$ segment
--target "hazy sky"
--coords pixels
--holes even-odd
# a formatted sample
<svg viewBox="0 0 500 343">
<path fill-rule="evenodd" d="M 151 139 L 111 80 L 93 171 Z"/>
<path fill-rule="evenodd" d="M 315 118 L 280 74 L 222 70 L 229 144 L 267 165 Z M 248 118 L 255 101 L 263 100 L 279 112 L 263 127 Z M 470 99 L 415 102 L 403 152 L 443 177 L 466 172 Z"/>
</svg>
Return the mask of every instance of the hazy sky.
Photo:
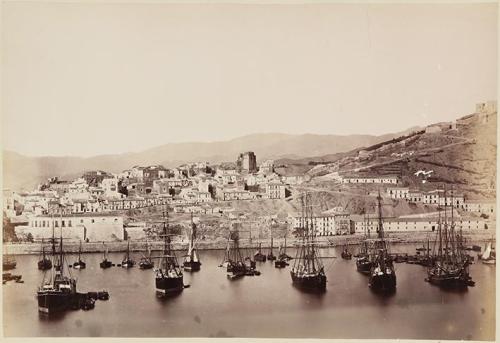
<svg viewBox="0 0 500 343">
<path fill-rule="evenodd" d="M 29 155 L 88 155 L 137 151 L 170 142 L 224 140 L 251 133 L 266 132 L 334 134 L 381 134 L 450 119 L 473 112 L 475 103 L 497 98 L 497 4 L 394 5 L 390 4 L 241 5 L 235 4 L 137 4 L 8 2 L 2 4 L 2 127 L 4 148 Z"/>
</svg>

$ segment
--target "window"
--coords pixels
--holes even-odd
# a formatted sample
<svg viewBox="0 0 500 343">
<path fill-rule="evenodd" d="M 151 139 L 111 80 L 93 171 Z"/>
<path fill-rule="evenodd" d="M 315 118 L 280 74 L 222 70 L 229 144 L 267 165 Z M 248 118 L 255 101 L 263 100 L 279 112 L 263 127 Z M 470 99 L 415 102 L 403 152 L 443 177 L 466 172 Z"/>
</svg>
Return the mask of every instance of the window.
<svg viewBox="0 0 500 343">
<path fill-rule="evenodd" d="M 61 225 L 61 227 L 65 227 L 65 222 L 66 221 L 62 220 Z"/>
<path fill-rule="evenodd" d="M 58 222 L 57 219 L 54 223 L 55 227 L 58 227 Z"/>
<path fill-rule="evenodd" d="M 72 225 L 71 220 L 68 220 L 68 227 L 72 227 Z"/>
<path fill-rule="evenodd" d="M 93 219 L 90 221 L 93 223 L 96 221 Z"/>
</svg>

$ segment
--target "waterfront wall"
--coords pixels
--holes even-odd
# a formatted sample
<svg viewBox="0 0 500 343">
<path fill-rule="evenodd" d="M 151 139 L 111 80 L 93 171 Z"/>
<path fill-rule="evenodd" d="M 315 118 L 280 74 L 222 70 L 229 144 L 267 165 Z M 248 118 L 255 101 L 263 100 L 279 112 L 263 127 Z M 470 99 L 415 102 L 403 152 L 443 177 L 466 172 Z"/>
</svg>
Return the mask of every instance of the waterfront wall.
<svg viewBox="0 0 500 343">
<path fill-rule="evenodd" d="M 407 232 L 403 233 L 391 233 L 387 240 L 389 241 L 403 243 L 417 243 L 431 241 L 435 240 L 435 234 L 427 232 Z M 318 237 L 319 247 L 353 245 L 359 244 L 364 237 L 361 235 L 351 235 L 347 236 Z M 100 242 L 91 242 L 82 244 L 82 248 L 84 252 L 103 252 L 105 247 L 111 252 L 124 252 L 127 248 L 127 241 L 121 241 L 117 242 L 106 242 L 105 246 Z M 42 246 L 38 243 L 11 243 L 3 245 L 3 252 L 7 251 L 10 254 L 39 254 Z M 485 242 L 490 240 L 494 237 L 494 233 L 472 232 L 464 232 L 464 237 L 468 246 L 472 242 Z M 227 248 L 227 240 L 220 240 L 216 241 L 201 241 L 197 243 L 198 250 L 218 250 Z M 260 242 L 263 248 L 268 249 L 270 244 L 269 240 L 252 240 L 252 242 L 242 240 L 239 244 L 241 248 L 256 249 Z M 145 251 L 146 244 L 146 240 L 130 240 L 130 247 L 131 251 Z M 79 246 L 79 242 L 70 242 L 64 244 L 64 250 L 69 253 L 74 253 L 78 252 Z M 183 250 L 187 249 L 188 244 L 187 240 L 172 243 L 173 250 Z M 163 242 L 159 241 L 148 242 L 148 246 L 154 251 L 159 251 L 163 249 Z M 284 245 L 284 240 L 275 239 L 273 245 L 276 254 L 280 245 Z M 293 247 L 296 240 L 290 237 L 287 241 L 287 247 Z"/>
</svg>

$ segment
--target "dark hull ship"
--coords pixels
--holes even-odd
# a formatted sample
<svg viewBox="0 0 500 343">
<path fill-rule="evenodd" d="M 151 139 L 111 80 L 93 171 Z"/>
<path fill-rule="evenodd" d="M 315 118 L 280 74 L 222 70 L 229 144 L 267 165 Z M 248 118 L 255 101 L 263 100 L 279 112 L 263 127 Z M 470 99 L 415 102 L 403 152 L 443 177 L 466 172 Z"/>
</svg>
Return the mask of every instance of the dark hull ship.
<svg viewBox="0 0 500 343">
<path fill-rule="evenodd" d="M 147 241 L 146 243 L 146 255 L 143 255 L 143 256 L 139 262 L 139 268 L 143 270 L 150 269 L 154 268 L 154 264 L 151 258 L 151 252 L 148 246 Z"/>
<path fill-rule="evenodd" d="M 176 294 L 182 292 L 184 288 L 183 279 L 183 274 L 176 257 L 171 248 L 170 234 L 168 234 L 168 210 L 167 213 L 167 222 L 164 221 L 163 226 L 163 234 L 164 242 L 163 255 L 156 258 L 160 258 L 159 267 L 155 269 L 155 286 L 157 295 L 162 296 L 166 296 Z M 164 216 L 165 218 L 165 211 Z"/>
<path fill-rule="evenodd" d="M 191 213 L 191 229 L 192 227 L 188 250 L 183 263 L 183 267 L 185 271 L 200 271 L 201 263 L 197 251 L 195 247 L 196 237 L 196 227 L 193 221 L 193 216 Z"/>
<path fill-rule="evenodd" d="M 41 258 L 37 263 L 38 269 L 44 271 L 52 268 L 52 262 L 47 256 L 45 252 L 45 248 L 43 238 L 42 239 L 42 245 L 41 254 Z"/>
<path fill-rule="evenodd" d="M 358 254 L 356 256 L 356 267 L 358 272 L 365 274 L 370 274 L 372 263 L 369 258 L 368 249 L 368 244 L 367 240 L 369 237 L 369 233 L 367 229 L 367 226 L 369 222 L 370 221 L 365 219 L 365 238 L 361 243 L 360 245 Z"/>
<path fill-rule="evenodd" d="M 246 276 L 261 275 L 255 268 L 255 261 L 253 261 L 249 258 L 243 258 L 241 251 L 239 247 L 239 231 L 234 231 L 230 232 L 228 250 L 227 248 L 225 259 L 227 261 L 227 265 L 226 270 L 228 279 L 233 280 L 248 275 Z"/>
<path fill-rule="evenodd" d="M 73 263 L 73 268 L 78 269 L 82 269 L 86 268 L 86 264 L 83 260 L 82 262 L 81 258 L 82 244 L 80 240 L 79 252 L 78 257 L 78 261 Z"/>
<path fill-rule="evenodd" d="M 131 268 L 135 265 L 135 261 L 130 258 L 130 241 L 128 241 L 127 250 L 123 260 L 122 259 L 121 267 L 126 268 Z"/>
<path fill-rule="evenodd" d="M 63 241 L 61 234 L 58 256 L 53 255 L 53 260 L 57 259 L 58 261 L 57 265 L 59 266 L 58 270 L 53 269 L 47 279 L 47 273 L 45 273 L 43 281 L 37 292 L 38 309 L 40 313 L 49 314 L 64 311 L 72 308 L 78 297 L 76 289 L 76 280 L 69 274 L 65 274 L 64 262 Z M 54 247 L 52 251 L 56 251 Z M 53 239 L 53 246 L 55 244 Z"/>
<path fill-rule="evenodd" d="M 105 268 L 109 268 L 112 266 L 112 262 L 108 260 L 108 252 L 106 247 L 103 241 L 104 250 L 103 253 L 103 259 L 100 263 L 100 268 L 107 269 Z"/>
<path fill-rule="evenodd" d="M 294 262 L 293 268 L 290 272 L 293 285 L 298 288 L 303 290 L 317 292 L 322 292 L 326 290 L 326 284 L 327 278 L 317 250 L 315 246 L 316 242 L 314 241 L 315 233 L 312 217 L 312 209 L 310 203 L 310 198 L 307 194 L 301 198 L 302 204 L 302 224 L 300 228 L 301 239 Z"/>
<path fill-rule="evenodd" d="M 369 285 L 372 290 L 383 292 L 393 292 L 396 288 L 396 274 L 392 259 L 388 252 L 387 242 L 385 241 L 382 217 L 381 200 L 380 193 L 377 198 L 378 202 L 378 212 L 379 216 L 378 225 L 378 238 L 376 239 L 370 240 L 371 245 L 370 250 L 370 259 L 372 263 L 370 271 Z"/>
<path fill-rule="evenodd" d="M 439 217 L 438 230 L 432 258 L 433 263 L 428 267 L 427 271 L 428 277 L 425 279 L 430 283 L 445 288 L 466 288 L 475 284 L 469 274 L 469 268 L 470 260 L 465 252 L 463 242 L 463 238 L 461 230 L 457 233 L 455 229 L 453 218 L 453 206 L 451 206 L 451 226 L 448 222 L 446 204 L 446 192 L 445 190 L 444 222 L 444 226 L 441 222 L 441 208 L 439 208 Z M 453 194 L 451 202 L 453 205 Z"/>
</svg>

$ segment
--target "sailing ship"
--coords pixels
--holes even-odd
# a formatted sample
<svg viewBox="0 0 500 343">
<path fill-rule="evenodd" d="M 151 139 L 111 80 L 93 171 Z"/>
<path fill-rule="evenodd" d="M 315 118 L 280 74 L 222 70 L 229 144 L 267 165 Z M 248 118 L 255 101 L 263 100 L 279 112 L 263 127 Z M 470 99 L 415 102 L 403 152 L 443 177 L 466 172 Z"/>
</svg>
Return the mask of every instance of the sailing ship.
<svg viewBox="0 0 500 343">
<path fill-rule="evenodd" d="M 42 283 L 37 292 L 37 299 L 39 312 L 47 314 L 68 310 L 74 305 L 78 298 L 76 287 L 76 280 L 71 276 L 70 272 L 66 273 L 66 269 L 64 267 L 65 262 L 63 246 L 62 230 L 61 233 L 59 249 L 59 254 L 55 255 L 55 248 L 53 251 L 53 260 L 57 260 L 58 269 L 55 268 L 45 272 Z"/>
<path fill-rule="evenodd" d="M 106 246 L 103 241 L 103 248 L 104 246 L 103 253 L 103 259 L 100 263 L 100 267 L 104 269 L 109 268 L 112 266 L 112 262 L 108 260 L 108 250 Z"/>
<path fill-rule="evenodd" d="M 368 251 L 369 251 L 368 245 L 368 241 L 367 241 L 370 237 L 369 230 L 367 229 L 369 221 L 369 217 L 365 217 L 365 232 L 364 239 L 360 245 L 358 254 L 356 256 L 356 267 L 358 272 L 365 274 L 369 274 L 371 270 L 372 263 L 370 260 Z"/>
<path fill-rule="evenodd" d="M 348 249 L 347 242 L 346 243 L 342 252 L 341 251 L 341 256 L 343 259 L 350 260 L 352 257 L 352 253 L 350 253 Z"/>
<path fill-rule="evenodd" d="M 82 242 L 80 241 L 78 257 L 78 261 L 73 263 L 73 268 L 78 269 L 82 269 L 86 268 L 86 264 L 85 262 L 81 260 Z"/>
<path fill-rule="evenodd" d="M 159 267 L 155 269 L 155 285 L 157 294 L 163 296 L 174 294 L 181 292 L 184 288 L 182 271 L 178 263 L 177 258 L 171 248 L 170 234 L 168 234 L 168 209 L 165 223 L 165 211 L 163 214 L 164 218 L 163 229 L 164 246 L 163 251 L 163 255 L 156 257 L 160 259 Z"/>
<path fill-rule="evenodd" d="M 325 291 L 327 278 L 316 247 L 314 226 L 312 218 L 312 207 L 310 204 L 310 195 L 301 196 L 302 210 L 302 224 L 300 228 L 301 241 L 298 247 L 293 267 L 290 272 L 293 285 L 301 289 L 311 291 Z"/>
<path fill-rule="evenodd" d="M 147 241 L 146 242 L 146 254 L 140 259 L 139 264 L 139 268 L 144 270 L 145 269 L 150 269 L 154 267 L 154 264 L 151 258 L 151 250 L 149 249 Z"/>
<path fill-rule="evenodd" d="M 254 260 L 257 261 L 262 262 L 266 262 L 266 255 L 263 253 L 262 252 L 261 243 L 259 243 L 259 245 L 258 249 L 255 253 L 254 256 Z"/>
<path fill-rule="evenodd" d="M 272 230 L 271 233 L 271 240 L 269 253 L 267 255 L 267 260 L 272 261 L 276 260 L 276 256 L 273 253 L 273 241 Z"/>
<path fill-rule="evenodd" d="M 428 267 L 427 272 L 428 276 L 426 281 L 444 288 L 464 288 L 474 285 L 468 269 L 470 261 L 465 252 L 463 241 L 462 230 L 456 233 L 453 217 L 453 205 L 451 208 L 451 225 L 448 224 L 447 211 L 447 198 L 445 189 L 444 223 L 441 222 L 441 208 L 439 208 L 439 213 L 438 230 L 433 252 L 433 263 Z M 451 203 L 453 204 L 453 190 Z"/>
<path fill-rule="evenodd" d="M 193 215 L 191 212 L 191 232 L 188 250 L 183 263 L 183 267 L 185 271 L 199 271 L 201 264 L 197 251 L 195 247 L 196 233 L 196 226 L 193 221 Z"/>
<path fill-rule="evenodd" d="M 369 283 L 369 287 L 374 290 L 383 292 L 390 291 L 394 291 L 396 287 L 396 275 L 393 261 L 388 252 L 388 244 L 384 236 L 383 222 L 382 220 L 381 197 L 379 192 L 377 199 L 378 207 L 378 238 L 369 241 L 371 244 L 370 259 L 372 264 L 371 265 Z"/>
<path fill-rule="evenodd" d="M 229 235 L 228 243 L 228 247 L 226 253 L 227 266 L 226 268 L 227 276 L 230 280 L 242 277 L 246 274 L 247 266 L 244 262 L 244 260 L 239 247 L 239 231 L 232 231 Z M 233 244 L 229 243 L 231 240 Z"/>
<path fill-rule="evenodd" d="M 52 268 L 52 263 L 50 259 L 46 256 L 44 242 L 43 238 L 42 237 L 41 248 L 41 258 L 37 263 L 39 271 L 40 270 L 46 270 Z"/>
<path fill-rule="evenodd" d="M 128 241 L 126 254 L 125 255 L 122 261 L 121 266 L 121 267 L 126 268 L 131 268 L 135 265 L 135 261 L 130 258 L 130 241 Z"/>
</svg>

